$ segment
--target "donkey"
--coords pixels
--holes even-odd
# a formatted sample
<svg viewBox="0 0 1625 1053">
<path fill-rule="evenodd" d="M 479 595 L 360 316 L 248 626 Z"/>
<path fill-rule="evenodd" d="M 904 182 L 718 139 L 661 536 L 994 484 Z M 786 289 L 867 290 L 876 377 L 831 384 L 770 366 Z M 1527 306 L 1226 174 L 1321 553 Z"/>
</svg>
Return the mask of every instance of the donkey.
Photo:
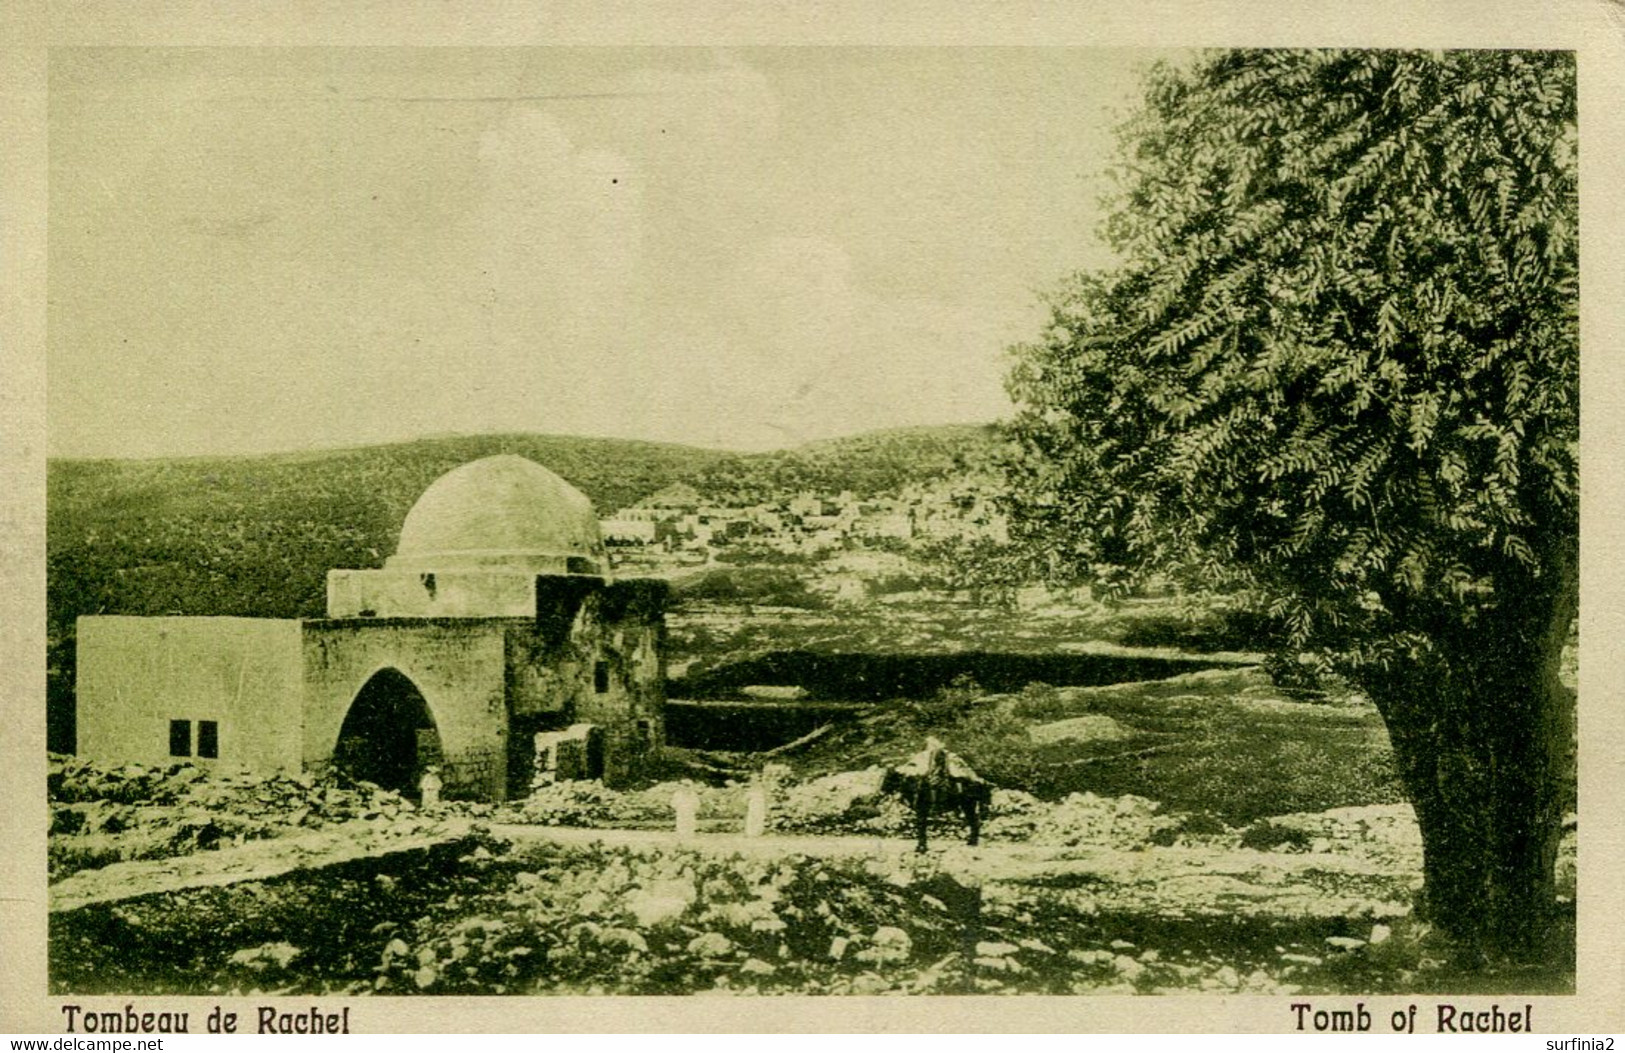
<svg viewBox="0 0 1625 1053">
<path fill-rule="evenodd" d="M 916 852 L 927 852 L 927 825 L 930 815 L 957 811 L 964 817 L 969 829 L 967 844 L 973 847 L 979 843 L 981 820 L 991 802 L 991 786 L 935 738 L 928 738 L 925 750 L 903 765 L 887 769 L 880 784 L 882 793 L 898 793 L 914 810 L 917 839 Z"/>
</svg>

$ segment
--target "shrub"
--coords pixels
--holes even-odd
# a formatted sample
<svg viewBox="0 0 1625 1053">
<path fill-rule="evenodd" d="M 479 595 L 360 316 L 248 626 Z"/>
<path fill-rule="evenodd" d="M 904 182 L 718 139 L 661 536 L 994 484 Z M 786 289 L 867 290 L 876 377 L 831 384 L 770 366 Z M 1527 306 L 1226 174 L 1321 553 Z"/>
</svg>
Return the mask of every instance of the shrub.
<svg viewBox="0 0 1625 1053">
<path fill-rule="evenodd" d="M 1185 837 L 1211 837 L 1225 834 L 1229 829 L 1223 821 L 1212 812 L 1203 811 L 1181 815 L 1174 824 L 1159 829 L 1152 833 L 1150 840 L 1152 844 L 1165 847 L 1174 845 Z"/>
<path fill-rule="evenodd" d="M 928 587 L 928 580 L 920 575 L 903 573 L 893 573 L 879 576 L 870 583 L 870 590 L 873 595 L 883 596 L 917 592 Z"/>
<path fill-rule="evenodd" d="M 729 604 L 798 607 L 808 609 L 823 609 L 829 607 L 828 599 L 811 590 L 800 576 L 790 571 L 765 567 L 730 567 L 712 570 L 679 587 L 679 598 Z"/>
<path fill-rule="evenodd" d="M 1276 651 L 1269 654 L 1263 664 L 1263 669 L 1277 687 L 1294 692 L 1318 692 L 1321 687 L 1321 663 L 1310 660 L 1295 652 Z"/>
<path fill-rule="evenodd" d="M 919 720 L 928 727 L 951 723 L 967 715 L 976 701 L 985 696 L 985 692 L 971 674 L 963 673 L 955 677 L 946 687 L 940 688 L 932 698 L 916 702 L 914 706 Z"/>
<path fill-rule="evenodd" d="M 805 566 L 813 563 L 813 558 L 800 552 L 790 552 L 752 542 L 741 542 L 736 544 L 719 548 L 715 551 L 714 558 L 717 563 L 733 565 L 783 566 Z"/>
<path fill-rule="evenodd" d="M 1240 840 L 1241 846 L 1261 851 L 1304 851 L 1308 849 L 1312 840 L 1310 834 L 1301 829 L 1281 825 L 1269 820 L 1260 820 L 1244 830 Z"/>
<path fill-rule="evenodd" d="M 520 807 L 526 821 L 544 825 L 582 827 L 612 826 L 624 810 L 621 794 L 605 787 L 598 781 L 566 781 L 538 785 Z"/>
</svg>

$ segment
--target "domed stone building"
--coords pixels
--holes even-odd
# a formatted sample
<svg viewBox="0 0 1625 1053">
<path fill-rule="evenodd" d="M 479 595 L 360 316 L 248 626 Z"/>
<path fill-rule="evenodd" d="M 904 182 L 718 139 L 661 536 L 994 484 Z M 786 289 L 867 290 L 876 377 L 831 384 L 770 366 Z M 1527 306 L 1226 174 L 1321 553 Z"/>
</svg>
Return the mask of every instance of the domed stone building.
<svg viewBox="0 0 1625 1053">
<path fill-rule="evenodd" d="M 380 568 L 330 571 L 325 620 L 93 616 L 78 620 L 78 754 L 100 762 L 171 763 L 178 759 L 258 774 L 339 766 L 356 776 L 411 794 L 428 768 L 437 769 L 447 795 L 493 800 L 527 792 L 541 765 L 557 763 L 560 776 L 603 777 L 612 784 L 632 779 L 663 743 L 664 582 L 612 578 L 592 504 L 555 473 L 521 457 L 503 454 L 462 465 L 433 482 L 406 516 L 395 553 Z"/>
</svg>

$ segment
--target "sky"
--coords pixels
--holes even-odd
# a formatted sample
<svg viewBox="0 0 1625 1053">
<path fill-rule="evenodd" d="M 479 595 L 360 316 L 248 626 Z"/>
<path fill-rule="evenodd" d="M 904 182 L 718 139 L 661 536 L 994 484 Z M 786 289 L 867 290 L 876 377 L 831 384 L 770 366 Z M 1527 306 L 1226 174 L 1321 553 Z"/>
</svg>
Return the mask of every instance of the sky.
<svg viewBox="0 0 1625 1053">
<path fill-rule="evenodd" d="M 349 446 L 437 435 L 516 431 L 638 438 L 753 451 L 898 425 L 991 421 L 1010 411 L 1002 386 L 1008 345 L 1038 336 L 1046 318 L 1041 296 L 1073 271 L 1110 262 L 1096 235 L 1114 124 L 1134 101 L 1137 71 L 1160 53 L 1068 48 L 778 48 L 57 49 L 51 67 L 47 448 L 54 457 L 231 454 Z"/>
</svg>

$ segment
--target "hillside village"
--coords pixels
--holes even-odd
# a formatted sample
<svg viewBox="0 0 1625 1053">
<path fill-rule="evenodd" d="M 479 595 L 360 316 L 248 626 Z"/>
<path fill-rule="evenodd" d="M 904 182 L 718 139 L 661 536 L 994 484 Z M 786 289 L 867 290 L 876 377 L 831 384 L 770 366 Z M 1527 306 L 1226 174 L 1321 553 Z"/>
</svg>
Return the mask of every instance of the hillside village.
<svg viewBox="0 0 1625 1053">
<path fill-rule="evenodd" d="M 807 489 L 781 498 L 738 504 L 709 500 L 686 482 L 668 486 L 599 520 L 604 539 L 619 563 L 654 565 L 711 562 L 726 551 L 817 557 L 855 548 L 906 549 L 915 541 L 984 540 L 996 543 L 1008 542 L 1008 524 L 996 501 L 996 482 L 991 476 L 965 475 L 905 484 L 894 493 L 861 498 L 850 489 L 832 493 Z"/>
</svg>

